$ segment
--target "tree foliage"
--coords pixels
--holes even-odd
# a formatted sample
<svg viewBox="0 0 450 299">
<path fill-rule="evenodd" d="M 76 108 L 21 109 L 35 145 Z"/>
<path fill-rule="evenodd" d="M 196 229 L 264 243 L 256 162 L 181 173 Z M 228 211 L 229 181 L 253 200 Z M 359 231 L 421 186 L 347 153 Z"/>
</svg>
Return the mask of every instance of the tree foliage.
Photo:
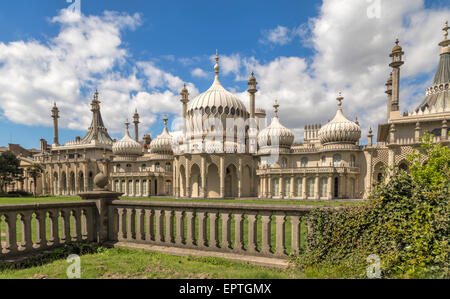
<svg viewBox="0 0 450 299">
<path fill-rule="evenodd" d="M 366 277 L 367 259 L 368 255 L 377 254 L 381 259 L 381 269 L 384 277 L 418 277 L 422 278 L 439 277 L 450 277 L 449 267 L 450 255 L 449 238 L 450 216 L 449 200 L 450 174 L 450 148 L 437 144 L 432 144 L 430 135 L 426 134 L 422 140 L 421 150 L 408 156 L 409 172 L 397 168 L 387 169 L 386 180 L 377 184 L 371 193 L 369 201 L 361 206 L 337 210 L 316 210 L 307 218 L 312 232 L 308 235 L 307 250 L 296 260 L 301 267 L 316 267 L 345 265 L 352 277 Z"/>
<path fill-rule="evenodd" d="M 6 185 L 16 180 L 22 180 L 23 171 L 20 167 L 20 162 L 14 154 L 9 151 L 0 154 L 0 191 L 4 193 Z"/>
</svg>

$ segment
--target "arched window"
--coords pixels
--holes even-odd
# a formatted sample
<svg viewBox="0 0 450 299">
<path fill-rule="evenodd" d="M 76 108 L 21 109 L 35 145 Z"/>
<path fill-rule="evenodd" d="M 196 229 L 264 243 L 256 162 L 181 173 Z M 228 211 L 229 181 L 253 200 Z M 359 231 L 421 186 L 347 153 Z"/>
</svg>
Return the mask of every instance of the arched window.
<svg viewBox="0 0 450 299">
<path fill-rule="evenodd" d="M 407 163 L 404 162 L 399 165 L 399 169 L 404 171 L 407 172 L 409 171 L 409 167 L 408 167 Z"/>
<path fill-rule="evenodd" d="M 356 167 L 356 157 L 353 155 L 351 155 L 350 160 L 350 167 Z"/>
<path fill-rule="evenodd" d="M 281 167 L 283 168 L 287 168 L 287 165 L 288 163 L 286 158 L 283 158 L 281 162 Z"/>
<path fill-rule="evenodd" d="M 321 166 L 327 166 L 326 163 L 326 157 L 324 156 L 322 156 L 321 161 Z"/>
<path fill-rule="evenodd" d="M 146 171 L 147 169 L 146 163 L 145 165 L 144 163 L 141 167 L 141 171 Z"/>
<path fill-rule="evenodd" d="M 121 164 L 117 164 L 116 167 L 116 172 L 119 172 L 121 168 Z"/>
<path fill-rule="evenodd" d="M 159 170 L 160 166 L 160 163 L 158 162 L 156 162 L 155 165 L 156 170 Z"/>
<path fill-rule="evenodd" d="M 172 165 L 169 161 L 167 164 L 166 162 L 166 170 L 167 172 L 171 172 L 172 170 Z"/>
<path fill-rule="evenodd" d="M 272 178 L 272 196 L 278 197 L 279 195 L 279 180 L 278 178 L 274 178 L 273 180 Z"/>
<path fill-rule="evenodd" d="M 304 157 L 306 158 L 302 158 L 301 161 L 301 167 L 307 167 L 308 165 L 308 158 Z"/>
<path fill-rule="evenodd" d="M 284 190 L 283 192 L 285 197 L 290 197 L 291 193 L 290 195 L 290 188 L 291 184 L 290 179 L 285 179 L 284 182 Z"/>
<path fill-rule="evenodd" d="M 378 173 L 377 178 L 377 179 L 379 183 L 382 182 L 383 178 L 383 174 L 382 173 Z"/>
<path fill-rule="evenodd" d="M 341 167 L 341 162 L 342 158 L 340 154 L 335 154 L 333 157 L 333 163 L 334 167 Z"/>
</svg>

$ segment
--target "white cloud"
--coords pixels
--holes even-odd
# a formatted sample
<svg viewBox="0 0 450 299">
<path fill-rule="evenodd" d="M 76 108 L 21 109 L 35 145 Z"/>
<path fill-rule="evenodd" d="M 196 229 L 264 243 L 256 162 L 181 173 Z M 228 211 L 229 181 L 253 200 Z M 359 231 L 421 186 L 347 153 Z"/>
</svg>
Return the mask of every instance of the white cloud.
<svg viewBox="0 0 450 299">
<path fill-rule="evenodd" d="M 192 76 L 200 78 L 208 78 L 208 74 L 203 70 L 199 68 L 195 68 L 197 69 L 192 70 L 191 75 L 192 73 Z"/>
<path fill-rule="evenodd" d="M 236 73 L 236 78 L 243 79 L 254 69 L 259 83 L 260 91 L 257 95 L 257 105 L 270 110 L 274 100 L 278 99 L 281 106 L 280 111 L 282 123 L 299 133 L 305 124 L 324 123 L 333 118 L 336 111 L 336 96 L 339 91 L 344 92 L 344 112 L 349 119 L 354 120 L 357 115 L 365 135 L 371 125 L 375 130 L 377 124 L 386 121 L 386 106 L 385 83 L 389 75 L 389 55 L 397 36 L 405 52 L 402 74 L 401 97 L 400 102 L 402 110 L 410 110 L 418 105 L 425 95 L 425 90 L 438 63 L 440 48 L 438 44 L 443 38 L 441 29 L 450 12 L 449 8 L 433 9 L 426 9 L 423 0 L 415 0 L 381 1 L 381 14 L 379 19 L 367 17 L 368 2 L 357 0 L 340 1 L 336 0 L 324 0 L 318 15 L 307 23 L 291 29 L 278 29 L 273 32 L 273 41 L 288 42 L 286 36 L 299 35 L 303 40 L 303 44 L 314 49 L 313 62 L 309 64 L 301 57 L 281 57 L 266 63 L 262 63 L 253 57 L 241 57 L 240 68 Z M 239 95 L 242 99 L 248 99 L 248 95 L 244 92 Z M 427 82 L 423 82 L 423 77 L 428 78 Z M 416 78 L 422 78 L 418 84 Z M 295 135 L 297 140 L 303 137 Z"/>
<path fill-rule="evenodd" d="M 284 45 L 292 41 L 293 37 L 291 30 L 289 28 L 279 25 L 275 28 L 270 30 L 264 30 L 263 33 L 263 38 L 259 41 L 262 43 L 271 43 L 280 45 Z"/>
<path fill-rule="evenodd" d="M 143 129 L 147 131 L 157 118 L 155 114 L 170 113 L 179 113 L 179 92 L 185 82 L 178 77 L 163 71 L 149 62 L 130 63 L 130 54 L 123 44 L 122 35 L 124 30 L 134 30 L 142 22 L 139 14 L 131 15 L 105 11 L 102 16 L 83 16 L 63 10 L 50 21 L 60 25 L 60 32 L 54 37 L 41 42 L 35 40 L 0 43 L 0 109 L 8 120 L 25 125 L 51 125 L 50 110 L 55 101 L 61 110 L 60 127 L 81 130 L 86 130 L 91 121 L 90 104 L 95 87 L 99 89 L 103 117 L 106 125 L 111 132 L 122 132 L 125 119 L 131 116 L 135 108 L 139 108 Z M 193 94 L 197 92 L 194 85 L 188 84 Z"/>
</svg>

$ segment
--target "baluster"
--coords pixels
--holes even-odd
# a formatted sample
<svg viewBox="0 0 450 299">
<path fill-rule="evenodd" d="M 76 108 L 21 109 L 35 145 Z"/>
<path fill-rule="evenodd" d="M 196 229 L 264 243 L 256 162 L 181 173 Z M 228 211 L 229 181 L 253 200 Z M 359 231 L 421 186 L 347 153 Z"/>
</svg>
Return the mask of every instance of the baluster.
<svg viewBox="0 0 450 299">
<path fill-rule="evenodd" d="M 196 213 L 198 218 L 198 237 L 197 246 L 201 247 L 202 248 L 207 247 L 207 217 L 206 212 L 202 211 Z"/>
<path fill-rule="evenodd" d="M 300 251 L 300 224 L 300 216 L 296 215 L 291 215 L 290 218 L 292 227 L 291 234 L 291 248 L 290 253 L 293 254 L 298 254 Z"/>
<path fill-rule="evenodd" d="M 176 218 L 176 222 L 177 228 L 175 241 L 177 245 L 181 245 L 184 244 L 185 240 L 184 221 L 184 216 L 183 211 L 176 210 L 178 211 L 175 212 Z"/>
<path fill-rule="evenodd" d="M 58 211 L 50 211 L 49 213 L 49 217 L 51 222 L 50 227 L 50 239 L 49 241 L 51 242 L 52 246 L 57 246 L 60 244 L 59 235 L 59 225 L 58 221 L 59 215 Z"/>
<path fill-rule="evenodd" d="M 234 214 L 235 228 L 235 239 L 234 250 L 238 252 L 242 252 L 244 249 L 244 231 L 243 233 L 244 225 L 244 218 L 242 214 L 243 213 L 236 213 Z"/>
<path fill-rule="evenodd" d="M 136 240 L 140 241 L 144 241 L 145 239 L 145 228 L 144 226 L 145 222 L 144 215 L 144 210 L 142 209 L 138 209 L 136 212 L 137 221 L 137 225 Z"/>
<path fill-rule="evenodd" d="M 36 225 L 37 230 L 38 242 L 37 240 L 38 248 L 43 249 L 47 247 L 46 233 L 46 217 L 47 212 L 42 210 L 37 212 L 36 211 L 36 215 L 37 227 Z"/>
<path fill-rule="evenodd" d="M 252 213 L 248 215 L 248 249 L 247 249 L 249 253 L 256 253 L 257 251 L 257 219 L 256 214 Z"/>
<path fill-rule="evenodd" d="M 17 252 L 18 251 L 17 240 L 16 225 L 17 217 L 17 213 L 15 212 L 10 212 L 5 215 L 6 233 L 6 250 L 7 248 L 9 254 L 13 254 Z"/>
<path fill-rule="evenodd" d="M 163 243 L 164 241 L 164 233 L 163 229 L 164 221 L 164 215 L 162 210 L 155 210 L 155 217 L 156 221 L 155 232 L 155 241 L 159 243 Z"/>
<path fill-rule="evenodd" d="M 86 220 L 87 236 L 87 240 L 90 242 L 95 242 L 96 240 L 96 230 L 94 222 L 94 209 L 92 208 L 88 208 L 85 210 L 86 214 Z M 117 213 L 114 213 L 111 219 L 112 219 L 113 223 L 110 228 L 112 232 L 112 236 L 109 238 L 112 240 L 117 240 L 118 229 L 117 229 L 115 225 L 118 224 L 118 220 Z M 112 208 L 112 211 L 116 212 L 116 210 Z"/>
<path fill-rule="evenodd" d="M 88 235 L 87 218 L 87 213 L 86 209 L 81 209 L 80 212 L 81 216 L 82 228 L 82 240 L 88 240 Z"/>
<path fill-rule="evenodd" d="M 284 256 L 288 253 L 286 253 L 285 231 L 285 225 L 286 217 L 283 212 L 283 214 L 278 214 L 275 216 L 276 222 L 276 255 L 279 256 Z"/>
<path fill-rule="evenodd" d="M 262 240 L 261 253 L 265 254 L 266 255 L 270 255 L 271 253 L 271 216 L 269 213 L 265 213 L 261 215 L 262 229 Z"/>
<path fill-rule="evenodd" d="M 2 254 L 3 250 L 1 237 L 2 233 L 2 224 L 3 220 L 2 219 L 3 216 L 4 215 L 0 214 L 0 255 Z"/>
<path fill-rule="evenodd" d="M 166 229 L 165 242 L 168 243 L 173 243 L 174 241 L 174 237 L 173 239 L 174 234 L 173 217 L 173 211 L 167 211 L 166 209 L 165 213 L 166 219 Z"/>
<path fill-rule="evenodd" d="M 32 236 L 31 222 L 32 214 L 31 212 L 25 212 L 20 215 L 21 219 L 22 233 L 22 249 L 23 247 L 25 251 L 30 251 L 33 249 Z"/>
<path fill-rule="evenodd" d="M 231 249 L 231 224 L 230 213 L 224 212 L 225 213 L 221 213 L 222 227 L 222 241 L 221 248 L 225 250 L 227 250 Z"/>
<path fill-rule="evenodd" d="M 210 240 L 209 247 L 212 248 L 219 248 L 218 231 L 218 216 L 217 212 L 211 212 L 209 213 L 210 221 Z"/>
<path fill-rule="evenodd" d="M 72 240 L 71 236 L 70 235 L 70 211 L 66 210 L 62 210 L 64 211 L 61 211 L 61 227 L 62 225 L 61 239 L 65 244 L 69 244 Z"/>
<path fill-rule="evenodd" d="M 82 240 L 82 234 L 81 215 L 81 210 L 77 209 L 73 211 L 73 215 L 75 223 L 75 239 L 77 242 L 81 242 Z"/>
<path fill-rule="evenodd" d="M 135 209 L 131 208 L 128 208 L 127 211 L 127 240 L 131 241 L 135 239 L 136 237 L 136 225 L 135 216 L 136 214 Z"/>
<path fill-rule="evenodd" d="M 117 208 L 119 224 L 118 230 L 119 228 L 118 235 L 118 241 L 122 241 L 126 239 L 127 237 L 126 215 L 126 210 L 122 208 Z"/>
<path fill-rule="evenodd" d="M 192 247 L 194 246 L 195 232 L 195 221 L 194 212 L 190 210 L 186 212 L 187 224 L 187 234 L 186 245 L 190 247 Z"/>
<path fill-rule="evenodd" d="M 147 227 L 145 235 L 145 240 L 148 242 L 152 242 L 150 241 L 154 240 L 154 214 L 152 210 L 148 209 L 146 209 L 145 212 L 145 218 L 148 223 L 147 222 Z"/>
</svg>

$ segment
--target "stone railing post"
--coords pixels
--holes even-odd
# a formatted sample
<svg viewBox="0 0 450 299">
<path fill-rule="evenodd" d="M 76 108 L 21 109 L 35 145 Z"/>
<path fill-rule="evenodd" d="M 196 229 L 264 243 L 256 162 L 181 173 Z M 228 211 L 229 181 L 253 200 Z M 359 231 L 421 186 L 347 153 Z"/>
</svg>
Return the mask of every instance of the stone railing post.
<svg viewBox="0 0 450 299">
<path fill-rule="evenodd" d="M 97 210 L 95 219 L 96 219 L 94 227 L 96 232 L 96 241 L 101 244 L 108 241 L 109 230 L 114 228 L 109 226 L 110 221 L 109 220 L 109 206 L 113 200 L 117 200 L 124 194 L 122 193 L 107 191 L 105 188 L 108 184 L 109 181 L 107 176 L 100 172 L 94 179 L 95 188 L 94 191 L 78 194 L 83 200 L 87 200 L 96 201 Z M 115 217 L 112 214 L 111 217 Z"/>
</svg>

